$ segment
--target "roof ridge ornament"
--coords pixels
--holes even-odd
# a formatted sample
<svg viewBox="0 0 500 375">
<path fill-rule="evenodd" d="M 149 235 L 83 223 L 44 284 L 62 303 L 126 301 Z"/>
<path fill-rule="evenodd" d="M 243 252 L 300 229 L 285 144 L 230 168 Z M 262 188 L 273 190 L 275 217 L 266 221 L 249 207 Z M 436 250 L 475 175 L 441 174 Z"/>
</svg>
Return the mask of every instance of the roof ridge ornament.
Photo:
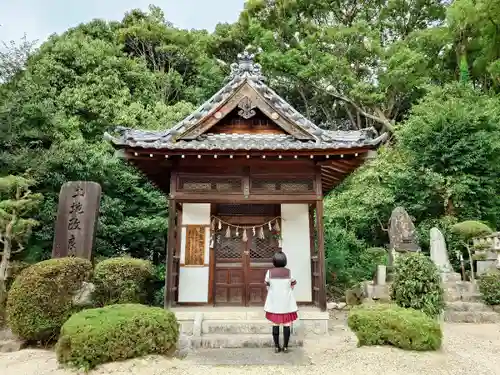
<svg viewBox="0 0 500 375">
<path fill-rule="evenodd" d="M 245 52 L 237 54 L 238 62 L 231 64 L 231 72 L 229 78 L 232 80 L 239 78 L 249 78 L 255 80 L 261 81 L 265 81 L 265 77 L 262 75 L 261 68 L 262 68 L 260 64 L 254 62 L 255 54 L 251 53 L 247 50 L 243 51 Z"/>
</svg>

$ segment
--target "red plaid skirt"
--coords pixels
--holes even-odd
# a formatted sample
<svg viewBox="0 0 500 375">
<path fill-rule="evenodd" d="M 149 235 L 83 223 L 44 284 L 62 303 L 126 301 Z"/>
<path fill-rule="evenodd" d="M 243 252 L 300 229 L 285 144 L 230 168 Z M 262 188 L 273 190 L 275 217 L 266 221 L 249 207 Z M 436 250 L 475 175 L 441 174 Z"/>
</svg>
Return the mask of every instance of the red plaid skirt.
<svg viewBox="0 0 500 375">
<path fill-rule="evenodd" d="M 298 315 L 297 312 L 280 314 L 266 312 L 266 319 L 275 324 L 287 324 L 292 322 L 298 319 Z"/>
</svg>

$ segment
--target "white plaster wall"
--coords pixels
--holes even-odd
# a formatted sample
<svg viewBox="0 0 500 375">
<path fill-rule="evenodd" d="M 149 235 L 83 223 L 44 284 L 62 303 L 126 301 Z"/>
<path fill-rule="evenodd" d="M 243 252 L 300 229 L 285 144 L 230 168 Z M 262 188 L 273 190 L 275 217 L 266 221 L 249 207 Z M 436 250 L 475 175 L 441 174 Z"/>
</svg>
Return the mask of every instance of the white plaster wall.
<svg viewBox="0 0 500 375">
<path fill-rule="evenodd" d="M 205 266 L 183 266 L 185 259 L 186 235 L 186 228 L 182 228 L 181 237 L 181 262 L 179 278 L 179 293 L 178 302 L 207 303 L 209 290 L 209 266 L 210 256 L 209 252 L 210 240 L 210 228 L 206 227 L 205 260 Z M 182 225 L 210 225 L 210 215 L 211 205 L 206 203 L 184 203 L 182 213 Z"/>
<path fill-rule="evenodd" d="M 307 204 L 282 204 L 281 209 L 282 225 L 281 223 L 282 235 L 282 251 L 286 254 L 288 262 L 287 267 L 290 269 L 293 276 L 297 281 L 294 291 L 297 302 L 312 302 L 311 265 L 309 225 L 309 210 Z"/>
</svg>

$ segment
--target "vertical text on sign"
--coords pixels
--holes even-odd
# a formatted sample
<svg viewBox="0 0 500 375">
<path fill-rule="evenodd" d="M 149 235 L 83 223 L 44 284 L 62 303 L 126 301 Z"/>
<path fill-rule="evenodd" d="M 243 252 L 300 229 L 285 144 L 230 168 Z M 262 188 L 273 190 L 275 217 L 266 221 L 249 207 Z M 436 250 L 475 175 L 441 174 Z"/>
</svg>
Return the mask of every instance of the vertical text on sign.
<svg viewBox="0 0 500 375">
<path fill-rule="evenodd" d="M 69 208 L 68 217 L 68 227 L 67 225 L 68 233 L 68 244 L 67 242 L 68 255 L 72 256 L 76 255 L 77 248 L 76 247 L 76 236 L 78 232 L 82 230 L 81 223 L 81 217 L 84 213 L 82 201 L 85 199 L 85 192 L 82 186 L 79 184 L 75 186 L 75 189 L 72 195 L 72 202 Z"/>
<path fill-rule="evenodd" d="M 184 265 L 189 266 L 203 266 L 205 262 L 205 244 L 206 226 L 202 225 L 188 225 L 186 228 L 186 239 L 185 256 L 185 260 Z"/>
</svg>

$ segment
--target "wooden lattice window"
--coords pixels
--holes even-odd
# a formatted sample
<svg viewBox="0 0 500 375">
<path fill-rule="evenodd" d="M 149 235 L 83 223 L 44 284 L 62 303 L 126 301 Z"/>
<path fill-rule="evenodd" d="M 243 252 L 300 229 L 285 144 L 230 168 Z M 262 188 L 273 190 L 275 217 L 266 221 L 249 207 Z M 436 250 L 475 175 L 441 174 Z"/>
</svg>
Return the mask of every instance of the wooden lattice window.
<svg viewBox="0 0 500 375">
<path fill-rule="evenodd" d="M 178 188 L 180 191 L 191 192 L 208 193 L 212 192 L 217 193 L 237 193 L 242 191 L 242 180 L 239 178 L 220 178 L 198 177 L 194 177 L 184 176 L 179 178 Z"/>
<path fill-rule="evenodd" d="M 250 258 L 253 260 L 268 260 L 273 258 L 274 254 L 279 250 L 278 243 L 278 239 L 272 237 L 271 230 L 266 226 L 262 229 L 264 229 L 264 239 L 258 238 L 258 236 L 254 237 L 252 246 L 250 250 Z"/>
<path fill-rule="evenodd" d="M 216 243 L 216 257 L 218 260 L 241 259 L 242 254 L 241 253 L 242 249 L 241 234 L 237 238 L 233 232 L 230 238 L 225 237 L 224 231 L 220 231 L 216 233 L 215 239 Z"/>
<path fill-rule="evenodd" d="M 252 192 L 263 193 L 309 193 L 314 191 L 314 186 L 313 179 L 312 177 L 309 179 L 272 179 L 256 178 L 252 179 L 251 184 L 251 188 Z"/>
<path fill-rule="evenodd" d="M 206 232 L 206 226 L 198 225 L 188 225 L 186 228 L 186 236 L 185 259 L 185 265 L 192 266 L 200 266 L 204 265 L 205 261 L 205 254 Z"/>
</svg>

